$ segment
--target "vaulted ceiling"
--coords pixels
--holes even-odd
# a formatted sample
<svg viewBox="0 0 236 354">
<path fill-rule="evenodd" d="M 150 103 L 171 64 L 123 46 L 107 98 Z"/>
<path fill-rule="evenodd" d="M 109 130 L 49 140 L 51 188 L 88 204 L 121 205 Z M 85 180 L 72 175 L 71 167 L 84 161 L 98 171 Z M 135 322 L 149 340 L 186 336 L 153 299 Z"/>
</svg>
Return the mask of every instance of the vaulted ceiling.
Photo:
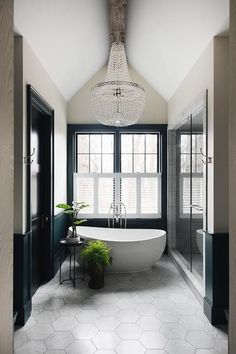
<svg viewBox="0 0 236 354">
<path fill-rule="evenodd" d="M 126 39 L 126 45 L 129 63 L 167 100 L 170 98 L 213 36 L 223 33 L 228 28 L 229 0 L 128 0 L 128 9 Z M 16 31 L 25 37 L 46 70 L 64 97 L 68 100 L 107 62 L 109 53 L 109 29 L 107 0 L 15 0 L 15 25 Z"/>
</svg>

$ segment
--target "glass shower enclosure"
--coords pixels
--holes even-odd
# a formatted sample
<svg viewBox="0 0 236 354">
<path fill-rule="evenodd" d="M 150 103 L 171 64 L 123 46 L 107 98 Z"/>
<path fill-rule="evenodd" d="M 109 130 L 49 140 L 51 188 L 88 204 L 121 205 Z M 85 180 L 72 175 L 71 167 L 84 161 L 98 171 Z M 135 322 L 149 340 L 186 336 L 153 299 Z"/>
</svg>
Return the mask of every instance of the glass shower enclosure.
<svg viewBox="0 0 236 354">
<path fill-rule="evenodd" d="M 174 128 L 169 130 L 168 137 L 169 159 L 168 198 L 168 240 L 169 246 L 181 260 L 181 264 L 185 266 L 193 275 L 200 285 L 203 287 L 204 270 L 204 234 L 203 230 L 207 230 L 207 203 L 206 199 L 207 177 L 207 166 L 206 162 L 207 148 L 207 114 L 206 105 L 202 104 L 198 109 L 194 110 Z"/>
</svg>

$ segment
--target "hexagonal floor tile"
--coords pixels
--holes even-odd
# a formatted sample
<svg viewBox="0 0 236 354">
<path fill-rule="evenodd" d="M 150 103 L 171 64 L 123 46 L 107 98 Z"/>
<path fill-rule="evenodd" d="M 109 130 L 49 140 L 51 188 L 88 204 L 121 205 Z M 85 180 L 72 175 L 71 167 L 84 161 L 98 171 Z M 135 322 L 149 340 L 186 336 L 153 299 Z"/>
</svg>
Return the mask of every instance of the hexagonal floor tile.
<svg viewBox="0 0 236 354">
<path fill-rule="evenodd" d="M 73 329 L 78 323 L 74 317 L 70 316 L 62 316 L 52 323 L 53 326 L 56 331 L 69 331 Z"/>
<path fill-rule="evenodd" d="M 46 349 L 47 349 L 44 342 L 42 341 L 36 340 L 38 341 L 30 341 L 19 347 L 15 349 L 15 354 L 26 354 L 39 353 L 37 354 L 45 353 Z"/>
<path fill-rule="evenodd" d="M 196 348 L 201 349 L 211 349 L 214 347 L 215 341 L 215 337 L 206 333 L 202 331 L 188 331 L 188 332 L 185 339 L 192 345 Z"/>
<path fill-rule="evenodd" d="M 113 304 L 102 304 L 102 305 L 98 307 L 98 311 L 101 315 L 106 316 L 111 316 L 115 315 L 120 309 L 115 305 Z"/>
<path fill-rule="evenodd" d="M 92 338 L 93 342 L 98 349 L 113 349 L 119 344 L 120 340 L 120 339 L 116 333 L 112 332 L 99 332 L 93 339 Z"/>
<path fill-rule="evenodd" d="M 80 353 L 87 354 L 91 354 L 96 352 L 96 348 L 93 343 L 89 340 L 75 340 L 70 346 L 66 348 L 66 353 L 69 354 L 76 354 Z"/>
<path fill-rule="evenodd" d="M 188 296 L 181 294 L 179 294 L 174 291 L 174 292 L 169 295 L 169 299 L 173 301 L 175 303 L 183 303 L 187 304 L 189 301 L 190 300 Z"/>
<path fill-rule="evenodd" d="M 113 331 L 118 327 L 119 323 L 120 323 L 116 317 L 112 316 L 103 316 L 99 318 L 98 318 L 94 323 L 97 328 L 101 331 Z"/>
<path fill-rule="evenodd" d="M 36 324 L 36 325 L 32 327 L 28 330 L 27 331 L 27 335 L 30 340 L 43 340 L 47 338 L 52 332 L 53 334 L 53 329 L 51 325 L 49 324 Z"/>
<path fill-rule="evenodd" d="M 178 322 L 179 318 L 179 315 L 177 314 L 172 310 L 159 310 L 156 315 L 163 323 L 174 323 Z"/>
<path fill-rule="evenodd" d="M 119 300 L 116 304 L 120 309 L 131 309 L 135 307 L 137 303 L 135 299 L 133 298 L 131 299 L 123 299 Z"/>
<path fill-rule="evenodd" d="M 18 330 L 14 332 L 14 347 L 15 349 L 20 346 L 26 343 L 27 341 L 28 343 L 28 339 L 26 335 L 26 332 L 21 330 Z"/>
<path fill-rule="evenodd" d="M 184 339 L 185 336 L 187 331 L 186 330 L 182 325 L 175 323 L 165 323 L 167 324 L 163 324 L 160 329 L 160 332 L 164 335 L 169 339 Z"/>
<path fill-rule="evenodd" d="M 137 321 L 139 317 L 139 314 L 134 310 L 121 310 L 116 316 L 120 322 L 133 323 Z"/>
<path fill-rule="evenodd" d="M 140 336 L 142 332 L 141 328 L 137 325 L 133 323 L 121 323 L 117 329 L 116 328 L 116 333 L 118 334 L 120 338 L 125 339 L 138 339 Z"/>
<path fill-rule="evenodd" d="M 197 349 L 196 354 L 219 354 L 221 353 L 217 350 L 213 349 Z"/>
<path fill-rule="evenodd" d="M 145 349 L 142 344 L 135 340 L 124 340 L 117 346 L 116 351 L 119 354 L 129 354 L 133 353 L 137 354 L 141 354 L 145 353 Z"/>
<path fill-rule="evenodd" d="M 95 336 L 98 331 L 98 329 L 92 324 L 88 324 L 80 323 L 82 324 L 78 324 L 71 332 L 75 338 L 75 339 L 82 340 L 91 339 Z"/>
<path fill-rule="evenodd" d="M 203 330 L 204 326 L 204 322 L 201 321 L 201 320 L 194 316 L 181 316 L 179 323 L 183 325 L 187 330 Z"/>
<path fill-rule="evenodd" d="M 167 338 L 158 331 L 146 331 L 145 333 L 144 331 L 139 340 L 147 349 L 164 349 L 164 348 L 168 341 Z"/>
<path fill-rule="evenodd" d="M 165 298 L 167 299 L 160 298 L 158 299 L 154 299 L 153 302 L 152 302 L 155 307 L 159 310 L 169 310 L 173 308 L 175 304 L 174 303 L 172 300 Z"/>
<path fill-rule="evenodd" d="M 35 315 L 35 320 L 36 318 L 37 323 L 41 323 L 50 324 L 59 318 L 60 316 L 59 312 L 55 310 L 45 310 L 40 313 Z"/>
<path fill-rule="evenodd" d="M 69 332 L 61 332 L 57 331 L 59 332 L 55 332 L 48 337 L 47 338 L 45 341 L 45 343 L 48 349 L 52 349 L 56 350 L 59 349 L 64 349 L 71 344 L 74 340 L 74 339 L 71 333 Z"/>
<path fill-rule="evenodd" d="M 43 303 L 43 306 L 45 310 L 56 310 L 63 306 L 65 304 L 63 300 L 62 299 L 54 298 L 50 298 L 49 300 Z"/>
<path fill-rule="evenodd" d="M 157 311 L 157 309 L 154 305 L 150 304 L 139 304 L 138 306 L 137 304 L 136 311 L 142 316 L 150 316 L 154 315 Z"/>
<path fill-rule="evenodd" d="M 143 316 L 141 317 L 140 317 L 137 323 L 143 330 L 159 330 L 160 326 L 161 328 L 162 322 L 155 316 Z"/>
<path fill-rule="evenodd" d="M 83 323 L 92 323 L 101 315 L 95 310 L 80 310 L 76 315 L 76 319 L 77 317 L 78 322 Z"/>
<path fill-rule="evenodd" d="M 106 350 L 100 349 L 102 350 L 98 350 L 97 349 L 96 354 L 116 354 L 118 353 L 114 350 Z"/>
<path fill-rule="evenodd" d="M 194 354 L 195 352 L 195 348 L 191 345 L 186 342 L 187 341 L 181 340 L 170 340 L 167 345 L 165 349 L 169 354 Z"/>
<path fill-rule="evenodd" d="M 164 350 L 148 350 L 144 353 L 147 354 L 169 354 Z"/>
</svg>

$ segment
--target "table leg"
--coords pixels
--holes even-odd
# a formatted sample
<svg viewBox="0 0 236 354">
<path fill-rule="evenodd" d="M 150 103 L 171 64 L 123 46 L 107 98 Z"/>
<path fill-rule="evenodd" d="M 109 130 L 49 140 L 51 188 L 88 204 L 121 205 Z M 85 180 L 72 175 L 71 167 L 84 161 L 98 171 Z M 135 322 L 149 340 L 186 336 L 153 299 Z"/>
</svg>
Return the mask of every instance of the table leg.
<svg viewBox="0 0 236 354">
<path fill-rule="evenodd" d="M 75 286 L 75 246 L 74 248 L 74 288 Z"/>
<path fill-rule="evenodd" d="M 62 251 L 60 248 L 60 270 L 59 275 L 60 279 L 59 277 L 60 284 L 62 284 L 61 268 L 62 258 Z"/>
</svg>

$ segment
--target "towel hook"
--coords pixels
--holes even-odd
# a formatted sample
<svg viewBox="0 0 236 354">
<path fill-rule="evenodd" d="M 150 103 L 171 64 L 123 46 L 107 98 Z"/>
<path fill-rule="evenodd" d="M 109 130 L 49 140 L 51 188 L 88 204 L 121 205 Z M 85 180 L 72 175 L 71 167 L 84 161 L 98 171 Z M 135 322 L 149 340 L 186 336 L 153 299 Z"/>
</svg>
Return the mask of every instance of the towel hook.
<svg viewBox="0 0 236 354">
<path fill-rule="evenodd" d="M 34 155 L 36 151 L 35 147 L 34 149 L 33 147 L 33 152 L 28 156 L 24 157 L 24 163 L 28 164 L 32 164 L 34 160 L 32 158 Z"/>
<path fill-rule="evenodd" d="M 202 148 L 200 148 L 200 152 L 202 156 L 207 160 L 205 162 L 202 158 L 202 161 L 205 165 L 209 163 L 212 163 L 213 158 L 212 157 L 208 157 L 208 156 L 204 154 Z"/>
</svg>

